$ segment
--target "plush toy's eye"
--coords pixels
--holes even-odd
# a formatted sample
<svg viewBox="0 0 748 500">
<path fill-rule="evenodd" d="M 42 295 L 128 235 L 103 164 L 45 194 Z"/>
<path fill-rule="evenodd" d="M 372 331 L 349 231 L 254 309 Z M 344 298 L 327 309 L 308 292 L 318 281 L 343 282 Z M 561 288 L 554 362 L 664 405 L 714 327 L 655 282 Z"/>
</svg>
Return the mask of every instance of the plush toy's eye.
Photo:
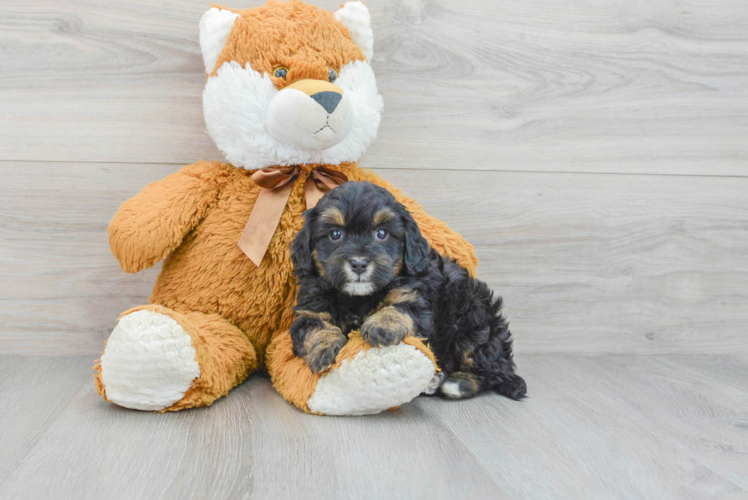
<svg viewBox="0 0 748 500">
<path fill-rule="evenodd" d="M 342 233 L 340 230 L 336 229 L 335 229 L 330 232 L 330 239 L 334 241 L 340 240 L 342 237 Z"/>
<path fill-rule="evenodd" d="M 338 73 L 333 69 L 329 69 L 328 75 L 329 81 L 331 83 L 337 80 L 338 76 Z"/>
<path fill-rule="evenodd" d="M 387 238 L 388 234 L 388 232 L 384 229 L 379 229 L 376 233 L 376 237 L 381 240 L 383 240 Z"/>
<path fill-rule="evenodd" d="M 288 73 L 288 69 L 284 67 L 278 67 L 273 71 L 273 75 L 274 77 L 286 79 L 287 73 Z"/>
</svg>

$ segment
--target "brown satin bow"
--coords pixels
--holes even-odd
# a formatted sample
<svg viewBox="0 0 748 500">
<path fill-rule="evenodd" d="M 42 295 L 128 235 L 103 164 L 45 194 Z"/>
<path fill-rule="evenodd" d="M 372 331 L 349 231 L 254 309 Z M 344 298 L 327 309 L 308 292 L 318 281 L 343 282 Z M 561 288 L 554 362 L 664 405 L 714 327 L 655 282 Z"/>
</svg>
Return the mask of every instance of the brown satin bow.
<svg viewBox="0 0 748 500">
<path fill-rule="evenodd" d="M 303 171 L 299 165 L 284 167 L 269 167 L 256 171 L 251 177 L 261 188 L 252 211 L 238 243 L 239 248 L 259 267 L 262 260 L 280 220 L 290 195 L 295 180 Z M 347 175 L 342 172 L 323 166 L 318 166 L 310 171 L 310 175 L 305 183 L 306 209 L 314 207 L 325 192 L 349 180 Z"/>
</svg>

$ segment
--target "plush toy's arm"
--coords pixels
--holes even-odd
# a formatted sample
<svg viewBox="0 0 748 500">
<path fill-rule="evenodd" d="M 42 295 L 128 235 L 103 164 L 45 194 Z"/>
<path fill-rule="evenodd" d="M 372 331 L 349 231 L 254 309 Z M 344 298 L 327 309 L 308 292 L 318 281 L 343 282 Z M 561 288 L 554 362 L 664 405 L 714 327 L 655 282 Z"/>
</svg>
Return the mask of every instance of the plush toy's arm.
<svg viewBox="0 0 748 500">
<path fill-rule="evenodd" d="M 186 234 L 196 226 L 204 216 L 212 202 L 216 199 L 220 189 L 220 178 L 226 169 L 221 165 L 216 163 L 201 162 L 183 168 L 179 171 L 147 186 L 138 194 L 121 205 L 108 227 L 110 246 L 113 253 L 124 271 L 134 273 L 152 266 L 179 246 Z"/>
<path fill-rule="evenodd" d="M 365 180 L 381 186 L 391 192 L 399 202 L 406 207 L 418 224 L 423 235 L 432 247 L 440 254 L 453 259 L 469 272 L 471 276 L 475 277 L 478 264 L 478 259 L 475 254 L 474 247 L 460 235 L 449 228 L 446 223 L 427 214 L 419 204 L 412 199 L 405 196 L 390 183 L 370 171 L 359 169 L 356 173 L 360 173 L 355 180 Z"/>
</svg>

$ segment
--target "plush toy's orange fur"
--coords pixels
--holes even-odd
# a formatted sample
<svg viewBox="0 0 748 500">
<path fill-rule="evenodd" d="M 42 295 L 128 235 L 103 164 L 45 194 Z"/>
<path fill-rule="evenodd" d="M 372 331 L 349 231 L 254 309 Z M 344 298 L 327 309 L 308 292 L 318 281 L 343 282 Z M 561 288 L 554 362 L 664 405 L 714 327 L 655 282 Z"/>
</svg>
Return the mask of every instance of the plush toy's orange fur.
<svg viewBox="0 0 748 500">
<path fill-rule="evenodd" d="M 242 381 L 254 370 L 264 366 L 266 350 L 274 334 L 287 331 L 293 319 L 292 307 L 296 292 L 289 252 L 290 242 L 303 223 L 302 213 L 305 209 L 303 185 L 313 165 L 304 165 L 305 175 L 297 179 L 282 218 L 260 267 L 256 267 L 236 245 L 260 189 L 251 179 L 251 172 L 216 162 L 199 162 L 150 185 L 122 205 L 110 224 L 110 243 L 113 252 L 126 272 L 136 272 L 152 266 L 162 258 L 166 258 L 151 297 L 151 306 L 143 306 L 171 316 L 191 335 L 201 368 L 200 383 L 195 385 L 184 398 L 167 409 L 172 410 L 209 404 Z M 427 215 L 420 206 L 378 176 L 352 163 L 335 167 L 347 174 L 350 180 L 366 180 L 387 188 L 410 210 L 430 244 L 439 252 L 454 258 L 473 273 L 478 266 L 473 247 L 444 223 Z M 286 382 L 290 386 L 311 383 L 300 378 Z M 97 373 L 97 386 L 103 397 L 103 385 Z"/>
<path fill-rule="evenodd" d="M 339 68 L 353 60 L 365 60 L 363 53 L 350 37 L 347 29 L 334 19 L 334 15 L 315 6 L 296 1 L 290 2 L 270 1 L 264 6 L 249 10 L 232 10 L 239 15 L 215 68 L 228 61 L 249 62 L 254 70 L 272 75 L 275 68 L 279 66 L 290 68 L 286 79 L 272 78 L 279 89 L 291 82 L 303 79 L 327 80 L 328 68 Z"/>
<path fill-rule="evenodd" d="M 296 292 L 288 246 L 303 223 L 302 213 L 305 209 L 304 184 L 315 165 L 302 165 L 303 174 L 296 180 L 287 205 L 260 267 L 255 266 L 236 245 L 252 210 L 260 188 L 251 179 L 252 171 L 217 162 L 198 162 L 152 184 L 123 204 L 109 225 L 110 247 L 125 271 L 134 273 L 165 260 L 148 305 L 129 310 L 148 309 L 170 316 L 191 336 L 201 373 L 185 396 L 166 411 L 210 404 L 244 380 L 255 369 L 270 368 L 276 386 L 285 397 L 303 408 L 317 379 L 301 360 L 292 356 L 286 336 L 267 351 L 272 339 L 288 329 L 294 317 L 292 309 Z M 299 2 L 290 3 L 272 2 L 261 8 L 238 12 L 240 16 L 218 61 L 251 61 L 252 67 L 270 73 L 278 65 L 291 65 L 298 74 L 289 74 L 288 82 L 300 77 L 326 79 L 329 67 L 336 67 L 364 56 L 332 14 Z M 457 260 L 473 274 L 478 263 L 471 245 L 441 222 L 427 215 L 414 201 L 405 197 L 384 180 L 352 163 L 333 166 L 353 180 L 366 180 L 389 189 L 412 213 L 426 239 L 436 250 Z M 95 381 L 99 393 L 106 398 L 99 364 Z M 313 46 L 327 56 L 323 61 L 304 49 Z M 346 352 L 356 353 L 362 347 L 358 344 L 349 346 Z M 416 339 L 407 340 L 412 343 L 434 358 Z M 286 82 L 275 78 L 278 89 Z M 359 336 L 350 341 L 361 343 Z"/>
</svg>

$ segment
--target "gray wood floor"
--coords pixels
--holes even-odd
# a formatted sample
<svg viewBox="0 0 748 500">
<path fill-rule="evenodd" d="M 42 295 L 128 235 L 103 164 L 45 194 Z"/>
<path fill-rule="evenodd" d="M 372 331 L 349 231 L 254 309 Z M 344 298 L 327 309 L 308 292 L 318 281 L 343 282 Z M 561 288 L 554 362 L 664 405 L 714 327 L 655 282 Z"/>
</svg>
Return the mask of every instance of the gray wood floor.
<svg viewBox="0 0 748 500">
<path fill-rule="evenodd" d="M 120 203 L 149 183 L 197 160 L 222 158 L 205 131 L 201 108 L 203 77 L 196 26 L 209 1 L 0 0 L 0 430 L 0 498 L 642 498 L 748 498 L 748 88 L 748 5 L 742 0 L 491 1 L 481 0 L 368 0 L 376 40 L 373 64 L 386 105 L 379 137 L 361 163 L 396 184 L 474 243 L 481 262 L 479 275 L 503 296 L 516 340 L 517 362 L 530 387 L 530 399 L 518 404 L 492 395 L 458 403 L 423 398 L 385 415 L 359 418 L 307 417 L 286 404 L 263 378 L 253 378 L 211 408 L 164 415 L 127 411 L 102 402 L 93 391 L 91 366 L 121 311 L 147 301 L 158 268 L 133 276 L 122 273 L 108 249 L 106 225 Z M 236 0 L 228 6 L 251 7 L 262 0 Z M 320 6 L 334 10 L 342 0 L 318 0 Z"/>
<path fill-rule="evenodd" d="M 461 403 L 422 397 L 396 411 L 369 417 L 318 417 L 303 414 L 280 398 L 266 379 L 255 377 L 209 408 L 166 414 L 144 413 L 117 408 L 100 400 L 90 381 L 90 358 L 0 357 L 0 428 L 4 429 L 0 460 L 0 498 L 176 498 L 361 498 L 477 498 L 592 498 L 745 499 L 748 495 L 748 365 L 745 358 L 730 356 L 540 356 L 526 356 L 519 367 L 531 383 L 531 398 L 517 403 L 491 394 Z"/>
</svg>

